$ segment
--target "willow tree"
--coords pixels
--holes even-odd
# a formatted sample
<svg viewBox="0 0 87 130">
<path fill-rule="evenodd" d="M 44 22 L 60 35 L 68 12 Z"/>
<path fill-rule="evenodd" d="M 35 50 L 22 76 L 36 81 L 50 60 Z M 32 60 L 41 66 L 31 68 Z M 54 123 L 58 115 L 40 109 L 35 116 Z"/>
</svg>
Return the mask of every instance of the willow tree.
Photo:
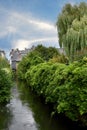
<svg viewBox="0 0 87 130">
<path fill-rule="evenodd" d="M 60 47 L 64 48 L 67 55 L 71 60 L 74 59 L 80 55 L 83 55 L 83 51 L 85 55 L 86 51 L 87 45 L 87 4 L 85 3 L 80 3 L 77 7 L 77 5 L 72 6 L 71 4 L 66 4 L 58 18 L 56 25 L 57 25 L 58 34 Z"/>
</svg>

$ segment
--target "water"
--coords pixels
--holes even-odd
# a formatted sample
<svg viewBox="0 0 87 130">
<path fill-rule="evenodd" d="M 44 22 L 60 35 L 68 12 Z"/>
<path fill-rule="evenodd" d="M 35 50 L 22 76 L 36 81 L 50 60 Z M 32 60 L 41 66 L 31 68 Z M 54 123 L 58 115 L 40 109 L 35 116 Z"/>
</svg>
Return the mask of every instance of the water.
<svg viewBox="0 0 87 130">
<path fill-rule="evenodd" d="M 80 128 L 70 122 L 70 121 L 63 119 L 63 117 L 59 116 L 51 117 L 51 110 L 50 106 L 48 106 L 38 97 L 30 91 L 30 89 L 25 86 L 23 85 L 25 84 L 18 84 L 17 86 L 16 82 L 14 86 L 12 89 L 12 98 L 10 102 L 5 106 L 0 107 L 0 130 L 71 130 L 76 129 L 80 130 Z"/>
</svg>

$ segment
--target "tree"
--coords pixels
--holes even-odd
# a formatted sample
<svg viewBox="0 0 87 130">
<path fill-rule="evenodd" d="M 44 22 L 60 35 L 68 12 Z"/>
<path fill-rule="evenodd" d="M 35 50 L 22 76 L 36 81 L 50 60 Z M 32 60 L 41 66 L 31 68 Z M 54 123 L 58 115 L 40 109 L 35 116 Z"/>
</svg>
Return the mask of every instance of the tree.
<svg viewBox="0 0 87 130">
<path fill-rule="evenodd" d="M 39 55 L 39 53 L 33 50 L 34 51 L 32 51 L 24 57 L 23 57 L 21 62 L 18 64 L 17 72 L 18 78 L 23 80 L 24 78 L 25 80 L 25 74 L 29 68 L 30 69 L 33 65 L 37 66 L 36 65 L 44 62 L 44 61 Z"/>
<path fill-rule="evenodd" d="M 30 69 L 32 66 L 36 65 L 35 66 L 41 63 L 43 63 L 49 60 L 55 56 L 59 55 L 59 53 L 57 49 L 53 47 L 50 47 L 48 48 L 41 45 L 38 45 L 35 49 L 30 52 L 24 57 L 23 57 L 21 62 L 18 64 L 17 73 L 19 79 L 25 79 L 25 74 L 29 68 Z"/>
<path fill-rule="evenodd" d="M 74 60 L 77 55 L 78 58 L 78 54 L 84 55 L 83 54 L 84 50 L 86 50 L 87 46 L 87 4 L 82 2 L 82 4 L 81 2 L 78 6 L 76 5 L 72 6 L 71 4 L 66 4 L 58 18 L 57 23 L 56 22 L 58 32 L 59 40 L 60 47 L 63 47 L 65 50 L 67 56 L 72 60 Z"/>
<path fill-rule="evenodd" d="M 57 55 L 60 55 L 58 51 L 55 47 L 50 47 L 48 48 L 44 46 L 40 45 L 38 45 L 35 49 L 34 51 L 37 51 L 39 53 L 40 57 L 44 59 L 46 61 L 47 61 Z"/>
</svg>

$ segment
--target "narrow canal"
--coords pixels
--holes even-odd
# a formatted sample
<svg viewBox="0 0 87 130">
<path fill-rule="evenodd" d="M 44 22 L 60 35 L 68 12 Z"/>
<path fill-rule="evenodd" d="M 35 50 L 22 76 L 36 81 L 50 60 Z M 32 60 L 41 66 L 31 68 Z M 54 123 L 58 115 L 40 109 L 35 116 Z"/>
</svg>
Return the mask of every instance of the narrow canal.
<svg viewBox="0 0 87 130">
<path fill-rule="evenodd" d="M 73 124 L 68 121 L 67 121 L 59 116 L 60 117 L 51 117 L 50 109 L 47 105 L 42 102 L 42 100 L 30 91 L 29 88 L 28 88 L 22 84 L 19 84 L 15 83 L 14 87 L 12 89 L 12 98 L 10 102 L 4 107 L 5 106 L 0 107 L 0 130 L 71 130 L 76 129 L 80 130 L 80 128 Z"/>
</svg>

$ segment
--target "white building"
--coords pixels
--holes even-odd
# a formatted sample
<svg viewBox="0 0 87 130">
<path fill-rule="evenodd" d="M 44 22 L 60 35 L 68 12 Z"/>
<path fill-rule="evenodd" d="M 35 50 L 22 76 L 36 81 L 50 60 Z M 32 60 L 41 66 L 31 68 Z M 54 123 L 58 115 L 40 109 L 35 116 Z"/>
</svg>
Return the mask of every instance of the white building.
<svg viewBox="0 0 87 130">
<path fill-rule="evenodd" d="M 0 50 L 0 56 L 4 58 L 6 57 L 5 54 L 6 53 L 2 50 Z"/>
</svg>

